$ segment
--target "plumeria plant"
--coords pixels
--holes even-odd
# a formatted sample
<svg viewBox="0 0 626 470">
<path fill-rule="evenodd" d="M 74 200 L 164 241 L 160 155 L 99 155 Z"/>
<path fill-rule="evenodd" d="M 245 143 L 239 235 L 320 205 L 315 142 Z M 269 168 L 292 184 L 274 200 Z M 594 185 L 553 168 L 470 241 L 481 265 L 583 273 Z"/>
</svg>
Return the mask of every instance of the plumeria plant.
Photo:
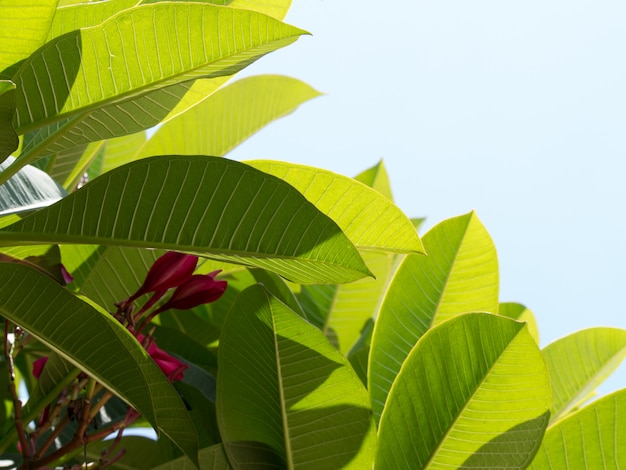
<svg viewBox="0 0 626 470">
<path fill-rule="evenodd" d="M 264 160 L 236 162 L 222 156 L 266 124 L 288 113 L 320 93 L 296 79 L 271 75 L 228 81 L 250 63 L 297 40 L 305 32 L 283 21 L 291 0 L 209 0 L 179 1 L 131 0 L 44 0 L 19 2 L 0 0 L 0 224 L 0 306 L 4 350 L 0 360 L 0 468 L 216 469 L 245 468 L 377 469 L 466 468 L 617 468 L 625 464 L 626 390 L 586 403 L 626 354 L 626 331 L 614 328 L 595 328 L 575 333 L 542 348 L 533 313 L 522 304 L 500 300 L 497 253 L 489 234 L 474 212 L 444 220 L 420 237 L 421 219 L 410 219 L 395 205 L 383 162 L 351 178 L 313 167 Z"/>
</svg>

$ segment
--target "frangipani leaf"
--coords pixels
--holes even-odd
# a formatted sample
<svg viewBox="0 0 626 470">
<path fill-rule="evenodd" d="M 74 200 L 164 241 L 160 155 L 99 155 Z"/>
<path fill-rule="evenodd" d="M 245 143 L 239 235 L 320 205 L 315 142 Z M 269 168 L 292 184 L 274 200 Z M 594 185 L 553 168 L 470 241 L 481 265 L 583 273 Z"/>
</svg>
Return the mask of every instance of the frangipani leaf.
<svg viewBox="0 0 626 470">
<path fill-rule="evenodd" d="M 334 220 L 358 248 L 403 253 L 424 253 L 424 248 L 410 220 L 390 200 L 371 188 L 353 179 L 322 169 L 282 162 L 257 160 L 245 162 L 260 170 L 278 177 L 289 183 L 297 189 L 320 210 Z"/>
<path fill-rule="evenodd" d="M 295 282 L 344 283 L 370 275 L 357 251 L 333 221 L 320 212 L 289 184 L 243 164 L 222 158 L 198 156 L 162 156 L 137 161 L 103 175 L 54 205 L 33 214 L 0 231 L 0 245 L 60 243 L 101 244 L 169 249 L 199 254 L 227 261 L 269 269 Z"/>
<path fill-rule="evenodd" d="M 13 0 L 0 0 L 0 45 L 0 78 L 10 78 L 15 70 L 13 66 L 26 58 L 44 43 L 56 11 L 58 0 L 40 0 L 36 2 L 17 2 Z"/>
<path fill-rule="evenodd" d="M 377 467 L 400 469 L 473 468 L 525 468 L 536 453 L 548 422 L 550 401 L 549 375 L 537 345 L 524 324 L 496 315 L 475 313 L 459 316 L 441 324 L 425 334 L 408 356 L 392 387 L 380 421 Z"/>
<path fill-rule="evenodd" d="M 229 470 L 232 468 L 229 464 L 225 453 L 222 444 L 217 444 L 200 450 L 199 455 L 200 464 L 199 470 Z M 185 457 L 181 457 L 153 468 L 152 470 L 195 470 L 195 467 L 189 459 Z M 255 467 L 251 466 L 250 468 L 263 468 L 261 467 Z"/>
<path fill-rule="evenodd" d="M 542 350 L 550 375 L 552 386 L 552 410 L 551 425 L 566 416 L 569 412 L 583 404 L 595 390 L 620 364 L 626 355 L 626 330 L 611 328 L 590 328 L 575 333 L 553 342 Z"/>
<path fill-rule="evenodd" d="M 4 162 L 8 156 L 18 148 L 19 144 L 19 140 L 12 123 L 15 110 L 15 102 L 16 88 L 14 82 L 7 80 L 0 80 L 0 165 Z"/>
<path fill-rule="evenodd" d="M 353 179 L 355 179 L 378 191 L 390 200 L 393 201 L 393 196 L 387 171 L 382 160 L 378 164 L 362 172 Z"/>
<path fill-rule="evenodd" d="M 47 41 L 72 31 L 84 28 L 98 25 L 113 15 L 118 12 L 132 7 L 138 4 L 140 0 L 108 0 L 71 5 L 61 6 L 58 8 L 49 31 Z"/>
<path fill-rule="evenodd" d="M 316 305 L 316 309 L 328 304 L 328 308 L 323 314 L 323 321 L 322 330 L 331 343 L 337 347 L 343 354 L 347 354 L 359 338 L 360 332 L 367 320 L 374 317 L 378 312 L 388 281 L 392 266 L 394 254 L 388 253 L 367 251 L 362 253 L 362 257 L 376 278 L 366 278 L 352 283 L 336 286 L 332 293 L 332 299 Z M 305 286 L 302 288 L 308 292 L 304 295 L 318 297 L 328 291 L 327 286 Z M 311 290 L 320 290 L 318 294 L 313 294 Z M 314 317 L 314 312 L 309 312 L 307 316 Z"/>
<path fill-rule="evenodd" d="M 534 470 L 555 469 L 581 470 L 594 469 L 618 469 L 626 466 L 626 434 L 626 389 L 622 389 L 591 404 L 559 421 L 548 429 L 537 454 L 529 468 Z"/>
<path fill-rule="evenodd" d="M 369 407 L 367 392 L 345 358 L 328 343 L 321 332 L 267 292 L 261 285 L 255 285 L 242 292 L 226 319 L 220 340 L 217 400 L 218 422 L 226 451 L 231 461 L 238 461 L 242 454 L 240 445 L 256 444 L 266 448 L 268 460 L 284 468 L 351 468 L 360 469 L 372 467 L 375 447 L 375 430 Z"/>
<path fill-rule="evenodd" d="M 26 166 L 4 184 L 0 185 L 0 216 L 29 211 L 48 206 L 58 201 L 67 194 L 65 190 L 48 175 L 43 171 L 31 166 Z M 4 163 L 0 163 L 0 171 L 9 166 L 16 159 L 9 157 Z"/>
<path fill-rule="evenodd" d="M 123 135 L 147 128 L 159 121 L 172 109 L 191 85 L 182 83 L 202 77 L 217 77 L 231 75 L 267 53 L 294 42 L 303 31 L 256 12 L 220 7 L 204 3 L 165 2 L 141 6 L 121 11 L 101 24 L 65 34 L 49 42 L 26 61 L 15 75 L 14 81 L 18 85 L 16 123 L 18 134 L 44 128 L 21 155 L 25 161 L 89 142 Z"/>
<path fill-rule="evenodd" d="M 302 103 L 321 94 L 299 80 L 287 77 L 272 75 L 264 75 L 245 78 L 222 88 L 181 115 L 161 126 L 139 151 L 135 158 L 174 153 L 186 155 L 201 154 L 205 155 L 222 156 L 260 129 L 272 121 L 292 112 Z"/>
<path fill-rule="evenodd" d="M 457 315 L 470 312 L 498 312 L 498 292 L 499 286 L 497 257 L 494 245 L 488 233 L 474 212 L 447 220 L 432 228 L 422 239 L 428 256 L 406 256 L 392 278 L 375 325 L 369 363 L 369 388 L 375 418 L 380 416 L 389 390 L 406 357 L 418 340 L 429 328 Z"/>
<path fill-rule="evenodd" d="M 539 345 L 540 341 L 538 326 L 534 315 L 532 311 L 523 305 L 515 302 L 500 302 L 498 314 L 519 321 L 523 321 L 528 324 L 529 332 Z"/>
<path fill-rule="evenodd" d="M 0 277 L 3 281 L 3 287 L 0 291 L 0 314 L 34 336 L 47 346 L 84 371 L 135 408 L 158 430 L 164 433 L 193 461 L 197 461 L 197 441 L 191 420 L 182 401 L 163 373 L 130 333 L 110 315 L 97 306 L 77 297 L 43 274 L 24 266 L 12 264 L 0 263 Z"/>
<path fill-rule="evenodd" d="M 228 6 L 233 8 L 237 8 L 255 11 L 266 14 L 278 19 L 284 19 L 291 5 L 292 0 L 273 0 L 269 2 L 266 0 L 232 0 Z"/>
</svg>

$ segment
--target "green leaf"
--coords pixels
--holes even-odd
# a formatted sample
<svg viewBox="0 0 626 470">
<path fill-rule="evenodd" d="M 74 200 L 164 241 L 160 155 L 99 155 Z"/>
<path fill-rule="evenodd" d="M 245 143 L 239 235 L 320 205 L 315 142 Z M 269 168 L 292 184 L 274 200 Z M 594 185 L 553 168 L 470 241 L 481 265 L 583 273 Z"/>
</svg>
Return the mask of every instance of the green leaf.
<svg viewBox="0 0 626 470">
<path fill-rule="evenodd" d="M 361 330 L 368 319 L 373 318 L 377 314 L 388 283 L 393 261 L 393 254 L 378 252 L 363 252 L 362 257 L 374 274 L 375 279 L 369 278 L 362 279 L 352 283 L 340 285 L 335 289 L 331 305 L 326 315 L 322 330 L 329 339 L 343 354 L 347 354 L 359 338 Z"/>
<path fill-rule="evenodd" d="M 49 172 L 50 176 L 62 184 L 66 191 L 73 192 L 86 175 L 91 169 L 94 163 L 104 152 L 107 145 L 107 141 L 98 141 L 82 146 L 76 147 L 67 151 L 63 151 L 55 155 L 54 163 Z"/>
<path fill-rule="evenodd" d="M 306 166 L 280 162 L 258 160 L 245 162 L 260 170 L 278 177 L 292 185 L 319 209 L 336 222 L 355 245 L 362 249 L 381 250 L 402 253 L 423 253 L 424 249 L 415 229 L 408 218 L 388 199 L 373 189 L 353 179 L 324 170 Z"/>
<path fill-rule="evenodd" d="M 16 85 L 11 81 L 7 80 L 0 80 L 0 164 L 4 162 L 8 156 L 18 148 L 19 144 L 19 140 L 12 123 L 15 112 Z"/>
<path fill-rule="evenodd" d="M 232 461 L 238 461 L 244 453 L 238 445 L 255 444 L 265 446 L 281 468 L 352 468 L 359 469 L 371 467 L 374 458 L 375 432 L 366 391 L 346 359 L 330 345 L 319 331 L 270 294 L 260 284 L 249 288 L 240 295 L 225 322 L 220 341 L 217 400 L 218 422 L 226 451 Z"/>
<path fill-rule="evenodd" d="M 0 231 L 0 245 L 58 243 L 102 244 L 169 249 L 197 253 L 214 258 L 268 269 L 296 282 L 308 283 L 315 282 L 339 283 L 352 281 L 370 274 L 355 248 L 336 225 L 287 183 L 243 164 L 221 158 L 197 156 L 164 156 L 137 161 L 103 175 L 54 205 L 39 211 Z"/>
<path fill-rule="evenodd" d="M 199 455 L 200 465 L 198 470 L 229 470 L 232 468 L 229 464 L 225 453 L 222 444 L 217 444 L 210 447 L 206 448 L 200 450 Z M 153 468 L 152 470 L 195 470 L 195 467 L 189 459 L 185 457 L 181 457 Z M 249 467 L 252 468 L 261 468 L 259 467 Z"/>
<path fill-rule="evenodd" d="M 292 112 L 302 103 L 321 94 L 301 81 L 292 78 L 272 75 L 265 75 L 246 78 L 238 81 L 215 92 L 207 99 L 160 127 L 134 158 L 173 153 L 188 155 L 199 154 L 217 156 L 224 155 L 251 135 L 272 121 Z"/>
<path fill-rule="evenodd" d="M 51 24 L 56 12 L 58 0 L 39 0 L 35 2 L 17 2 L 13 0 L 0 0 L 0 43 L 2 47 L 0 51 L 0 78 L 10 78 L 14 70 L 13 66 L 30 55 L 45 42 Z"/>
<path fill-rule="evenodd" d="M 138 436 L 125 436 L 120 441 L 117 448 L 126 450 L 123 456 L 119 461 L 105 468 L 111 470 L 153 470 L 158 465 L 171 459 L 161 442 L 147 438 Z M 102 457 L 102 451 L 111 441 L 104 443 L 101 441 L 96 441 L 87 446 L 86 452 L 89 459 L 96 461 Z M 196 469 L 191 462 L 187 458 L 189 470 Z M 82 459 L 82 450 L 78 457 Z"/>
<path fill-rule="evenodd" d="M 227 6 L 234 8 L 257 11 L 258 12 L 266 14 L 278 19 L 283 19 L 286 15 L 291 5 L 292 1 L 290 0 L 273 0 L 269 2 L 266 0 L 234 0 Z"/>
<path fill-rule="evenodd" d="M 28 246 L 8 247 L 0 249 L 0 262 L 17 262 L 38 270 L 46 274 L 63 286 L 66 284 L 62 271 L 60 250 L 58 246 L 54 245 L 32 245 Z"/>
<path fill-rule="evenodd" d="M 428 256 L 407 256 L 396 271 L 385 296 L 374 331 L 369 364 L 369 388 L 375 418 L 380 416 L 390 388 L 405 359 L 420 337 L 431 327 L 457 315 L 464 313 L 480 311 L 498 313 L 498 267 L 496 251 L 490 236 L 474 212 L 450 219 L 437 225 L 422 238 Z"/>
<path fill-rule="evenodd" d="M 32 166 L 26 166 L 4 184 L 0 185 L 0 215 L 6 215 L 28 211 L 48 206 L 62 198 L 67 194 L 63 188 L 57 183 L 46 173 Z M 0 171 L 12 164 L 15 159 L 10 156 L 5 162 L 0 164 Z"/>
<path fill-rule="evenodd" d="M 138 0 L 107 0 L 102 1 L 63 6 L 58 8 L 48 34 L 47 40 L 49 41 L 62 35 L 79 29 L 98 25 L 116 13 L 134 6 L 138 3 Z"/>
<path fill-rule="evenodd" d="M 158 367 L 128 331 L 111 316 L 95 305 L 87 303 L 39 272 L 20 265 L 0 263 L 0 277 L 3 281 L 3 287 L 0 291 L 0 313 L 7 319 L 17 324 L 73 364 L 93 377 L 140 412 L 153 426 L 171 439 L 188 456 L 196 462 L 197 441 L 191 420 L 181 399 Z"/>
<path fill-rule="evenodd" d="M 379 192 L 393 202 L 393 196 L 387 171 L 382 160 L 379 163 L 357 175 L 354 179 L 363 183 Z"/>
<path fill-rule="evenodd" d="M 538 344 L 540 343 L 539 331 L 535 317 L 532 311 L 523 305 L 518 303 L 510 302 L 500 302 L 498 314 L 519 321 L 525 322 L 528 324 L 529 332 Z"/>
<path fill-rule="evenodd" d="M 26 61 L 16 74 L 14 80 L 18 86 L 16 121 L 18 134 L 48 126 L 21 155 L 27 163 L 38 156 L 56 152 L 93 141 L 128 134 L 155 125 L 154 113 L 158 114 L 157 123 L 169 112 L 192 84 L 181 83 L 203 77 L 215 77 L 231 75 L 267 53 L 293 42 L 305 32 L 258 13 L 193 2 L 168 2 L 141 6 L 120 12 L 99 25 L 68 33 L 49 42 Z M 159 34 L 165 30 L 172 34 Z"/>
<path fill-rule="evenodd" d="M 532 459 L 540 445 L 549 417 L 550 393 L 549 376 L 537 345 L 524 324 L 495 315 L 477 313 L 464 315 L 451 319 L 428 332 L 416 345 L 406 360 L 393 385 L 380 421 L 377 463 L 382 468 L 406 469 L 449 468 L 525 468 Z"/>
<path fill-rule="evenodd" d="M 616 469 L 626 467 L 626 448 L 623 444 L 626 440 L 626 390 L 623 389 L 605 397 L 574 413 L 549 428 L 546 433 L 541 446 L 529 469 L 567 469 L 571 470 L 604 469 Z"/>
<path fill-rule="evenodd" d="M 580 406 L 592 396 L 596 388 L 616 369 L 626 356 L 626 330 L 611 328 L 593 328 L 580 331 L 558 340 L 549 345 L 542 350 L 551 378 L 553 395 L 551 424 L 561 419 L 574 409 Z"/>
</svg>

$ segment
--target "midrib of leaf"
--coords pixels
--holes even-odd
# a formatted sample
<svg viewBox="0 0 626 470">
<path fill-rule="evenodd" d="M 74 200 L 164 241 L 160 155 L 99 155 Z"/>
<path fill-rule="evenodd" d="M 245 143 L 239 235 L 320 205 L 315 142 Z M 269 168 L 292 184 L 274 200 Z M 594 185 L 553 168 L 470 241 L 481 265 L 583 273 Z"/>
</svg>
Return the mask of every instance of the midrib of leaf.
<svg viewBox="0 0 626 470">
<path fill-rule="evenodd" d="M 287 465 L 287 468 L 292 469 L 294 468 L 291 444 L 291 439 L 286 406 L 286 402 L 284 394 L 284 387 L 283 383 L 281 359 L 276 328 L 275 317 L 273 312 L 271 312 L 272 329 L 275 353 L 276 361 L 277 379 L 279 391 L 279 397 L 280 401 L 282 422 L 284 431 L 283 432 Z M 268 297 L 268 302 L 271 311 L 271 302 Z"/>
<path fill-rule="evenodd" d="M 516 340 L 520 332 L 528 326 L 525 325 L 517 331 L 514 338 L 509 341 L 507 345 L 498 356 L 498 357 L 488 368 L 483 375 L 480 381 L 469 396 L 467 398 L 463 407 L 459 409 L 459 411 L 444 434 L 442 438 L 432 453 L 429 459 L 424 466 L 424 469 L 429 468 L 431 463 L 438 455 L 443 445 L 447 440 L 450 434 L 455 427 L 462 415 L 464 410 L 466 409 L 466 405 L 473 400 L 473 399 L 481 389 L 487 378 L 490 376 L 491 372 L 498 363 L 501 357 L 505 355 L 508 350 Z M 391 395 L 391 391 L 393 388 L 393 384 L 388 395 Z M 402 366 L 401 371 L 404 367 L 405 361 Z"/>
</svg>

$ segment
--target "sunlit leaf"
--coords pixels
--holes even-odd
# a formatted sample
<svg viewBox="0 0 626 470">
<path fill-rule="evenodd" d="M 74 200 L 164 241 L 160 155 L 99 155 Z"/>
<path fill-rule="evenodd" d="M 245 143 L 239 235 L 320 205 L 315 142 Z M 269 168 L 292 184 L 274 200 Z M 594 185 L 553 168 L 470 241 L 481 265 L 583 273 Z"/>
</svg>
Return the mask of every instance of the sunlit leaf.
<svg viewBox="0 0 626 470">
<path fill-rule="evenodd" d="M 510 302 L 500 302 L 498 314 L 519 321 L 525 321 L 528 325 L 529 332 L 538 344 L 540 343 L 539 331 L 535 317 L 532 311 L 523 305 L 518 303 Z"/>
<path fill-rule="evenodd" d="M 353 179 L 355 179 L 378 191 L 392 201 L 393 201 L 393 196 L 387 171 L 382 160 L 374 166 L 362 172 Z"/>
<path fill-rule="evenodd" d="M 54 205 L 39 211 L 0 231 L 0 245 L 62 243 L 101 244 L 169 249 L 196 253 L 228 261 L 265 268 L 297 282 L 308 283 L 314 282 L 335 283 L 349 282 L 370 274 L 354 247 L 333 221 L 320 212 L 289 184 L 241 163 L 213 157 L 163 156 L 137 161 L 103 175 Z M 158 185 L 149 183 L 159 181 Z"/>
<path fill-rule="evenodd" d="M 265 54 L 294 42 L 303 31 L 256 12 L 219 7 L 203 3 L 166 2 L 141 6 L 121 11 L 101 24 L 62 35 L 49 42 L 23 64 L 14 79 L 18 87 L 16 121 L 18 134 L 44 127 L 42 135 L 33 139 L 30 147 L 23 150 L 21 157 L 27 162 L 41 155 L 53 153 L 92 141 L 128 134 L 156 124 L 153 114 L 158 114 L 157 123 L 173 108 L 191 84 L 184 88 L 183 82 L 202 77 L 215 77 L 231 75 Z M 168 96 L 175 95 L 167 107 Z M 159 34 L 165 30 L 172 34 Z"/>
<path fill-rule="evenodd" d="M 49 30 L 56 11 L 58 0 L 39 0 L 35 2 L 17 2 L 13 0 L 0 0 L 0 45 L 0 78 L 11 78 L 11 74 L 15 71 L 13 66 L 26 58 L 45 42 Z"/>
<path fill-rule="evenodd" d="M 396 271 L 385 296 L 374 331 L 369 364 L 369 387 L 375 418 L 380 416 L 389 390 L 406 357 L 419 338 L 431 327 L 459 314 L 471 312 L 498 312 L 498 266 L 495 248 L 488 232 L 473 212 L 466 215 L 449 219 L 437 225 L 422 238 L 428 256 L 407 256 Z"/>
<path fill-rule="evenodd" d="M 188 155 L 200 154 L 218 156 L 222 156 L 268 123 L 293 111 L 302 103 L 321 94 L 301 81 L 287 77 L 271 75 L 244 78 L 214 93 L 207 99 L 160 127 L 139 151 L 135 158 L 174 153 Z"/>
<path fill-rule="evenodd" d="M 569 412 L 588 400 L 598 386 L 616 369 L 626 356 L 626 330 L 611 328 L 589 328 L 567 336 L 552 343 L 542 350 L 550 374 L 553 394 L 551 423 L 553 423 L 566 416 Z"/>
<path fill-rule="evenodd" d="M 197 442 L 192 423 L 183 403 L 175 390 L 161 371 L 130 333 L 112 317 L 94 304 L 87 303 L 39 272 L 20 265 L 0 263 L 0 277 L 3 281 L 3 287 L 0 291 L 0 313 L 7 319 L 15 323 L 73 364 L 93 377 L 136 409 L 157 429 L 164 433 L 194 461 L 197 453 Z"/>
<path fill-rule="evenodd" d="M 329 171 L 311 167 L 275 161 L 266 161 L 258 160 L 245 162 L 260 170 L 278 177 L 292 185 L 319 209 L 335 221 L 355 245 L 360 248 L 405 253 L 424 253 L 424 248 L 411 222 L 392 202 L 373 189 L 353 179 Z"/>
<path fill-rule="evenodd" d="M 471 468 L 525 468 L 535 455 L 548 422 L 550 401 L 549 375 L 537 345 L 524 324 L 495 315 L 477 313 L 459 316 L 441 324 L 424 335 L 408 356 L 392 387 L 380 421 L 377 467 L 400 469 Z"/>
<path fill-rule="evenodd" d="M 328 343 L 321 332 L 267 292 L 262 286 L 256 285 L 243 292 L 227 317 L 220 341 L 217 402 L 218 422 L 226 451 L 231 460 L 239 460 L 244 453 L 238 445 L 251 443 L 267 447 L 267 456 L 283 468 L 349 468 L 362 469 L 372 466 L 375 444 L 375 431 L 369 408 L 367 392 L 345 358 Z"/>
<path fill-rule="evenodd" d="M 59 200 L 67 194 L 63 188 L 57 183 L 46 173 L 32 166 L 26 166 L 4 184 L 0 185 L 0 216 L 24 212 L 48 206 Z M 0 171 L 7 167 L 14 161 L 14 157 L 9 157 L 5 162 L 0 164 Z"/>
<path fill-rule="evenodd" d="M 553 469 L 585 470 L 590 469 L 618 469 L 626 466 L 626 448 L 623 444 L 626 440 L 626 390 L 621 390 L 599 400 L 559 421 L 548 429 L 537 454 L 529 468 L 534 470 Z"/>
</svg>

